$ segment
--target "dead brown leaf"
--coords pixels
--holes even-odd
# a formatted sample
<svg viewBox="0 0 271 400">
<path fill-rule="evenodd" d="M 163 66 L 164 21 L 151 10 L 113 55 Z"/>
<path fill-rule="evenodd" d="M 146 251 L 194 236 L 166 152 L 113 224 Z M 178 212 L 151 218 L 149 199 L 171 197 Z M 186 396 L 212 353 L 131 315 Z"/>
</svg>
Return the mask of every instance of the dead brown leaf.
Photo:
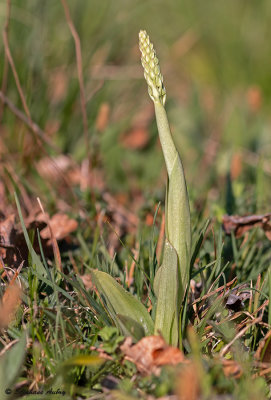
<svg viewBox="0 0 271 400">
<path fill-rule="evenodd" d="M 232 158 L 231 161 L 230 172 L 231 170 L 231 179 L 233 180 L 237 179 L 240 175 L 242 171 L 242 164 L 243 162 L 242 157 L 242 153 L 238 152 L 234 153 Z"/>
<path fill-rule="evenodd" d="M 21 303 L 21 299 L 22 291 L 18 284 L 14 283 L 10 283 L 5 292 L 2 298 L 2 300 L 0 304 L 0 328 L 4 328 L 8 326 L 12 321 L 13 320 L 17 310 Z"/>
<path fill-rule="evenodd" d="M 51 229 L 56 240 L 62 240 L 77 229 L 78 225 L 77 221 L 68 217 L 66 214 L 61 213 L 57 213 L 49 220 Z M 41 230 L 40 234 L 43 239 L 51 239 L 51 236 L 50 231 L 48 226 Z"/>
<path fill-rule="evenodd" d="M 178 348 L 170 346 L 167 346 L 160 349 L 154 350 L 153 352 L 153 356 L 155 365 L 161 366 L 164 365 L 175 365 L 185 360 L 184 355 Z"/>
<path fill-rule="evenodd" d="M 45 126 L 45 132 L 51 137 L 56 134 L 60 127 L 60 121 L 57 119 L 49 119 L 51 120 L 47 120 Z"/>
<path fill-rule="evenodd" d="M 131 150 L 140 150 L 146 147 L 149 141 L 150 136 L 148 131 L 147 128 L 143 127 L 135 127 L 123 135 L 121 136 L 120 141 L 123 147 L 124 147 Z"/>
<path fill-rule="evenodd" d="M 0 222 L 0 255 L 3 260 L 7 261 L 7 260 L 9 256 L 10 250 L 13 251 L 15 235 L 16 235 L 15 226 L 15 214 L 11 214 L 8 218 L 3 218 Z"/>
<path fill-rule="evenodd" d="M 95 124 L 96 128 L 99 132 L 103 132 L 106 128 L 108 124 L 110 111 L 110 108 L 108 103 L 102 103 L 99 109 Z"/>
<path fill-rule="evenodd" d="M 13 214 L 8 217 L 0 221 L 0 242 L 4 244 L 11 244 L 11 239 L 12 231 L 14 230 L 15 220 L 15 214 Z"/>
<path fill-rule="evenodd" d="M 68 86 L 68 76 L 64 68 L 59 68 L 55 70 L 54 70 L 49 77 L 48 93 L 49 97 L 53 103 L 57 103 L 63 100 L 66 95 L 67 90 Z"/>
<path fill-rule="evenodd" d="M 1 214 L 1 210 L 4 210 L 6 207 L 7 202 L 5 186 L 3 182 L 0 180 L 0 214 Z M 0 156 L 1 154 L 1 140 L 0 142 Z M 0 174 L 0 179 L 1 179 L 2 178 Z"/>
<path fill-rule="evenodd" d="M 251 86 L 247 91 L 247 102 L 249 107 L 252 112 L 256 112 L 261 108 L 262 102 L 262 95 L 260 87 L 256 86 Z"/>
<path fill-rule="evenodd" d="M 224 359 L 222 365 L 223 363 L 223 370 L 226 377 L 233 377 L 238 379 L 242 376 L 243 372 L 242 367 L 234 360 L 230 360 Z"/>
<path fill-rule="evenodd" d="M 33 215 L 23 218 L 28 232 L 33 231 L 33 249 L 40 255 L 40 247 L 38 239 L 37 231 L 39 231 L 43 250 L 45 256 L 51 257 L 56 245 L 53 241 L 59 240 L 68 242 L 70 233 L 77 229 L 78 225 L 77 221 L 68 217 L 65 213 L 57 213 L 51 218 L 46 214 L 41 213 L 37 214 L 34 210 Z M 15 218 L 15 214 L 12 214 L 8 217 L 0 219 L 0 256 L 6 265 L 14 267 L 19 266 L 22 261 L 25 261 L 25 265 L 27 265 L 28 255 L 28 250 L 21 225 L 16 223 Z M 50 224 L 50 228 L 48 227 L 48 223 Z"/>
<path fill-rule="evenodd" d="M 145 218 L 145 223 L 147 226 L 151 226 L 153 225 L 154 217 L 150 212 L 148 213 L 147 214 Z"/>
<path fill-rule="evenodd" d="M 270 241 L 271 239 L 271 212 L 263 215 L 258 215 L 240 216 L 236 215 L 232 216 L 226 215 L 223 216 L 223 222 L 222 220 L 224 231 L 225 229 L 226 234 L 231 234 L 232 231 L 235 235 L 237 239 L 246 234 L 244 233 L 255 227 L 260 227 L 264 230 L 265 234 Z"/>
<path fill-rule="evenodd" d="M 152 374 L 159 374 L 160 370 L 159 366 L 166 365 L 175 365 L 182 362 L 185 362 L 185 358 L 183 353 L 177 348 L 167 345 L 163 338 L 160 336 L 149 336 L 145 337 L 138 342 L 132 346 L 132 338 L 127 338 L 121 346 L 121 351 L 125 354 L 125 358 L 135 364 L 139 372 L 145 375 Z"/>
<path fill-rule="evenodd" d="M 195 400 L 199 399 L 200 393 L 200 382 L 199 375 L 197 367 L 193 362 L 184 366 L 181 370 L 178 376 L 176 392 L 177 394 L 178 400 Z"/>
<path fill-rule="evenodd" d="M 68 180 L 70 173 L 76 170 L 80 170 L 78 166 L 74 163 L 72 161 L 68 156 L 62 154 L 53 158 L 47 157 L 40 159 L 36 166 L 39 173 L 43 178 L 50 182 L 59 183 L 63 182 L 63 175 L 64 173 Z"/>
<path fill-rule="evenodd" d="M 81 275 L 80 277 L 84 285 L 87 290 L 91 290 L 95 287 L 94 286 L 92 282 L 91 275 L 89 274 L 84 274 L 86 275 Z"/>
</svg>

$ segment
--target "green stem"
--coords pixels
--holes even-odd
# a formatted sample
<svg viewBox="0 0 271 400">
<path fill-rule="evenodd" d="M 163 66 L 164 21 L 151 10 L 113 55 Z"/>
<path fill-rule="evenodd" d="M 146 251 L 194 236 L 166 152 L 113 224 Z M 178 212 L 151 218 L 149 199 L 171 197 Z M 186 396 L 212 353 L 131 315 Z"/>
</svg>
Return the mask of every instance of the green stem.
<svg viewBox="0 0 271 400">
<path fill-rule="evenodd" d="M 160 140 L 165 160 L 167 171 L 170 177 L 174 164 L 175 160 L 178 155 L 171 133 L 167 116 L 166 111 L 163 105 L 159 102 L 154 102 L 156 119 L 159 135 Z"/>
</svg>

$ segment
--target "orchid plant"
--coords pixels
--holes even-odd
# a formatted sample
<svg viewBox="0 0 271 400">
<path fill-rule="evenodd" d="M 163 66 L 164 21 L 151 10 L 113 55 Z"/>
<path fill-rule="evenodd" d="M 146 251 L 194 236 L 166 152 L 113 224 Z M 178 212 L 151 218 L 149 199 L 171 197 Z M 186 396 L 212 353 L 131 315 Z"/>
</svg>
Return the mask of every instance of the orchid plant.
<svg viewBox="0 0 271 400">
<path fill-rule="evenodd" d="M 154 104 L 157 126 L 168 175 L 165 204 L 165 217 L 166 221 L 165 240 L 162 263 L 156 272 L 154 282 L 154 291 L 156 298 L 156 313 L 153 321 L 143 304 L 135 297 L 129 293 L 108 274 L 100 271 L 92 271 L 92 277 L 104 305 L 115 323 L 124 334 L 132 335 L 136 340 L 145 335 L 156 334 L 161 334 L 168 343 L 175 346 L 181 343 L 181 306 L 188 286 L 189 280 L 191 249 L 191 228 L 189 203 L 184 172 L 181 159 L 174 142 L 171 132 L 165 108 L 166 94 L 158 59 L 146 31 L 139 31 L 139 46 L 141 53 L 141 60 L 144 70 L 144 74 L 148 87 L 149 94 Z"/>
</svg>

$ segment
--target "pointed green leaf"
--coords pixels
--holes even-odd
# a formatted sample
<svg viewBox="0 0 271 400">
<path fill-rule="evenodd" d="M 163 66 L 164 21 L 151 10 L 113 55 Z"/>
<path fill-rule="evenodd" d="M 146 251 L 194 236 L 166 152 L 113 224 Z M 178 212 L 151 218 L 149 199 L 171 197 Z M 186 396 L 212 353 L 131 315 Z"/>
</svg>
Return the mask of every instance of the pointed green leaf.
<svg viewBox="0 0 271 400">
<path fill-rule="evenodd" d="M 154 292 L 156 296 L 157 298 L 158 296 L 159 288 L 161 277 L 161 270 L 162 272 L 161 265 L 156 272 L 153 284 Z"/>
<path fill-rule="evenodd" d="M 129 293 L 120 285 L 116 281 L 116 280 L 106 273 L 101 271 L 92 271 L 91 273 L 93 281 L 106 308 L 114 321 L 124 334 L 128 334 L 123 329 L 123 322 L 118 318 L 118 314 L 121 314 L 122 316 L 131 318 L 143 327 L 145 335 L 151 335 L 153 332 L 153 322 L 147 310 L 140 301 Z"/>
<path fill-rule="evenodd" d="M 124 331 L 127 336 L 131 336 L 137 341 L 144 337 L 145 335 L 144 329 L 141 324 L 140 324 L 132 318 L 121 314 L 117 314 L 117 315 L 120 325 L 122 325 L 122 331 Z"/>
<path fill-rule="evenodd" d="M 0 399 L 5 398 L 3 393 L 1 393 L 2 389 L 6 389 L 7 388 L 11 389 L 17 378 L 20 372 L 22 365 L 24 361 L 26 348 L 26 332 L 24 332 L 18 342 L 0 358 Z"/>
<path fill-rule="evenodd" d="M 178 264 L 177 253 L 170 243 L 166 239 L 164 251 L 163 262 L 156 274 L 154 284 L 157 297 L 157 305 L 156 312 L 154 333 L 157 334 L 161 333 L 167 342 L 172 345 L 177 346 L 178 342 L 178 318 L 179 314 L 178 297 Z"/>
<path fill-rule="evenodd" d="M 169 173 L 167 192 L 166 210 L 167 224 L 166 226 L 167 230 L 167 238 L 177 252 L 179 265 L 180 281 L 181 284 L 179 288 L 180 292 L 179 294 L 180 302 L 183 300 L 189 281 L 190 267 L 191 239 L 190 214 L 187 191 L 183 169 L 180 157 L 177 153 L 170 175 Z"/>
</svg>

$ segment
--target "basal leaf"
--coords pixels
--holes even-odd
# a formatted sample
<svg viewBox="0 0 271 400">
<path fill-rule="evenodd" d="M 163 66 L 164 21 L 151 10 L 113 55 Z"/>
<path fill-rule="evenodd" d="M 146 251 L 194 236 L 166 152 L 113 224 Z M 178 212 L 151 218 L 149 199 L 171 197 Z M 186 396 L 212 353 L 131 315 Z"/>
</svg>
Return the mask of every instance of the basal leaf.
<svg viewBox="0 0 271 400">
<path fill-rule="evenodd" d="M 104 304 L 113 320 L 123 333 L 127 335 L 127 331 L 124 332 L 123 326 L 124 322 L 124 318 L 128 317 L 143 327 L 145 335 L 151 335 L 153 332 L 153 322 L 147 310 L 140 301 L 125 290 L 122 286 L 117 283 L 115 279 L 105 272 L 99 271 L 92 271 L 92 278 L 95 285 Z M 122 316 L 122 320 L 118 318 L 118 314 Z"/>
<path fill-rule="evenodd" d="M 127 332 L 127 336 L 131 336 L 136 340 L 138 341 L 139 340 L 145 336 L 145 332 L 144 329 L 141 324 L 140 324 L 132 318 L 127 316 L 121 315 L 123 314 L 118 314 L 117 316 L 119 320 L 120 324 L 122 324 L 122 330 Z"/>
<path fill-rule="evenodd" d="M 18 342 L 0 358 L 0 399 L 5 399 L 5 394 L 1 392 L 2 390 L 7 389 L 12 389 L 12 386 L 15 382 L 20 372 L 22 365 L 24 361 L 26 348 L 26 332 L 24 332 Z"/>
<path fill-rule="evenodd" d="M 161 333 L 165 340 L 170 344 L 177 347 L 178 341 L 178 318 L 179 312 L 178 301 L 178 284 L 179 280 L 178 275 L 178 262 L 177 253 L 170 243 L 166 239 L 164 251 L 163 262 L 156 274 L 154 284 L 157 297 L 157 303 L 155 323 L 154 333 L 157 334 Z"/>
<path fill-rule="evenodd" d="M 190 264 L 191 242 L 190 213 L 187 192 L 184 174 L 181 160 L 178 154 L 177 155 L 168 179 L 166 206 L 167 225 L 166 223 L 167 233 L 167 238 L 177 252 L 180 275 L 179 298 L 180 303 L 183 299 L 189 282 Z"/>
</svg>

